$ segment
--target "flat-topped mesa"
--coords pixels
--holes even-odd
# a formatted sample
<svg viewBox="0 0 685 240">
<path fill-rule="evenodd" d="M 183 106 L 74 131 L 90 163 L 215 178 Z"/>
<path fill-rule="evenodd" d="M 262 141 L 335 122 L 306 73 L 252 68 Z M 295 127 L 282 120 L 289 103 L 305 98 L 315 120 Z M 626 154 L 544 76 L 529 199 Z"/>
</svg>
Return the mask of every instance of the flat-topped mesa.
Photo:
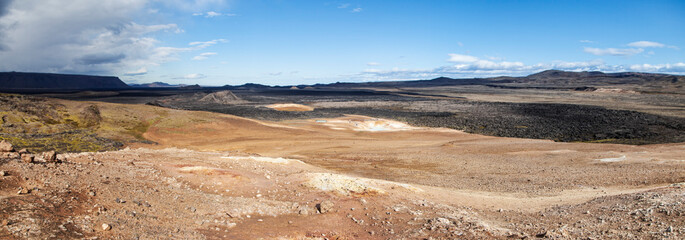
<svg viewBox="0 0 685 240">
<path fill-rule="evenodd" d="M 7 72 L 0 72 L 0 90 L 44 89 L 122 89 L 130 87 L 117 77 L 113 76 L 102 76 L 80 75 L 63 74 L 41 73 Z"/>
</svg>

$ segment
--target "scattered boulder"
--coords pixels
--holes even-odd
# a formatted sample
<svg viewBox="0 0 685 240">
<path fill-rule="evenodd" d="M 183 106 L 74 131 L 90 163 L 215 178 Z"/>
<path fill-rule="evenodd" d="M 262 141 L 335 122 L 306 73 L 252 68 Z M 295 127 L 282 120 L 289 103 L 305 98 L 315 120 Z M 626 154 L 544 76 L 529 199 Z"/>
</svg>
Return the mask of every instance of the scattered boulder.
<svg viewBox="0 0 685 240">
<path fill-rule="evenodd" d="M 309 213 L 309 211 L 307 207 L 305 206 L 299 206 L 298 209 L 298 214 L 301 215 L 308 215 Z"/>
<path fill-rule="evenodd" d="M 15 152 L 0 152 L 0 159 L 16 159 L 20 157 L 20 154 Z"/>
<path fill-rule="evenodd" d="M 1 141 L 0 142 L 0 152 L 13 152 L 14 150 L 12 144 L 4 140 L 3 140 Z"/>
<path fill-rule="evenodd" d="M 56 152 L 54 151 L 47 151 L 49 152 L 45 152 L 42 154 L 42 158 L 47 162 L 56 162 Z"/>
<path fill-rule="evenodd" d="M 110 227 L 112 226 L 106 223 L 103 223 L 102 226 L 101 225 L 103 231 L 107 231 L 111 230 L 112 227 Z"/>
<path fill-rule="evenodd" d="M 22 161 L 26 163 L 33 163 L 34 161 L 34 156 L 30 154 L 22 154 L 21 157 Z"/>
<path fill-rule="evenodd" d="M 4 171 L 0 171 L 0 176 L 5 176 L 8 174 Z"/>
<path fill-rule="evenodd" d="M 28 194 L 32 191 L 30 189 L 26 188 L 20 188 L 20 190 L 16 193 L 20 195 L 24 194 Z"/>
<path fill-rule="evenodd" d="M 333 202 L 326 200 L 316 205 L 316 207 L 319 213 L 324 213 L 328 212 L 332 210 L 334 206 Z"/>
<path fill-rule="evenodd" d="M 22 149 L 17 152 L 19 154 L 31 153 L 25 148 Z"/>
</svg>

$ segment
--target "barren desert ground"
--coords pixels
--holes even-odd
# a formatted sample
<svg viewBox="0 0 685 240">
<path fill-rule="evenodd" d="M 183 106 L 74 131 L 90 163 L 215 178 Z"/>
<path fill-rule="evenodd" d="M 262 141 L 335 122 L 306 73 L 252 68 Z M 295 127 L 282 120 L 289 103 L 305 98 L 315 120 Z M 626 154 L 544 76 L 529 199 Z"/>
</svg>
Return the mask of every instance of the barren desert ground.
<svg viewBox="0 0 685 240">
<path fill-rule="evenodd" d="M 381 108 L 403 109 L 420 106 L 436 106 L 429 102 L 350 101 L 313 101 L 276 105 L 260 104 L 244 105 L 261 112 L 268 111 L 281 120 L 260 120 L 219 113 L 173 109 L 146 105 L 64 100 L 3 94 L 3 101 L 15 109 L 5 109 L 3 120 L 6 136 L 30 136 L 18 132 L 41 134 L 57 148 L 74 145 L 101 152 L 59 150 L 55 160 L 42 154 L 41 144 L 5 137 L 14 142 L 13 151 L 4 148 L 0 168 L 0 215 L 3 219 L 0 237 L 39 239 L 51 238 L 124 239 L 174 238 L 179 239 L 458 239 L 509 238 L 602 239 L 681 238 L 685 231 L 685 143 L 663 143 L 632 145 L 586 141 L 563 142 L 541 139 L 489 136 L 452 129 L 413 125 L 397 120 L 352 114 L 330 115 L 324 112 L 321 117 L 293 117 L 287 114 L 311 114 L 320 108 L 373 106 Z M 54 134 L 67 131 L 65 139 L 92 136 L 89 143 L 70 143 Z M 682 117 L 679 112 L 667 111 L 666 120 Z M 22 148 L 32 153 L 16 153 Z M 472 103 L 448 102 L 455 105 Z"/>
</svg>

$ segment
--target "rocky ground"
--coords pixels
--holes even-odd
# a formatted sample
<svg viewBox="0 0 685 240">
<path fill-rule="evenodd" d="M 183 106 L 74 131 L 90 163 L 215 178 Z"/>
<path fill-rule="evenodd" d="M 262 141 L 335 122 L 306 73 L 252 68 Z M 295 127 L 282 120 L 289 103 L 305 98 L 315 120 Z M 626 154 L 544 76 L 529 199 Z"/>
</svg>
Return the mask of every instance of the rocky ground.
<svg viewBox="0 0 685 240">
<path fill-rule="evenodd" d="M 138 239 L 161 238 L 210 239 L 404 239 L 560 238 L 587 239 L 619 238 L 624 239 L 664 238 L 679 239 L 685 231 L 684 185 L 679 184 L 649 189 L 640 192 L 599 197 L 580 204 L 560 204 L 541 210 L 519 210 L 496 208 L 474 208 L 452 203 L 443 189 L 341 175 L 291 159 L 251 156 L 235 152 L 201 152 L 177 149 L 154 150 L 141 148 L 99 153 L 59 154 L 54 162 L 38 156 L 32 164 L 16 158 L 2 158 L 0 168 L 0 216 L 2 220 L 0 239 Z"/>
<path fill-rule="evenodd" d="M 545 137 L 571 136 L 563 141 L 625 140 L 631 143 L 673 142 L 683 136 L 681 117 L 579 105 L 474 102 L 444 97 L 429 99 L 390 94 L 361 91 L 330 96 L 298 96 L 306 101 L 284 101 L 280 95 L 246 97 L 247 93 L 223 94 L 243 102 L 236 104 L 198 104 L 216 112 L 226 111 L 262 120 L 208 112 L 179 110 L 142 105 L 80 102 L 9 95 L 0 95 L 7 104 L 0 106 L 3 124 L 2 138 L 10 141 L 0 143 L 0 239 L 456 239 L 513 239 L 536 238 L 561 239 L 682 239 L 685 232 L 685 145 L 681 143 L 634 145 L 585 143 L 485 136 L 440 127 L 474 126 L 473 132 Z M 103 141 L 89 141 L 83 138 L 57 137 L 78 130 Z M 108 143 L 122 144 L 128 148 L 92 153 L 87 147 L 115 146 Z M 37 133 L 46 138 L 43 142 L 33 140 Z M 217 95 L 208 102 L 226 100 Z"/>
</svg>

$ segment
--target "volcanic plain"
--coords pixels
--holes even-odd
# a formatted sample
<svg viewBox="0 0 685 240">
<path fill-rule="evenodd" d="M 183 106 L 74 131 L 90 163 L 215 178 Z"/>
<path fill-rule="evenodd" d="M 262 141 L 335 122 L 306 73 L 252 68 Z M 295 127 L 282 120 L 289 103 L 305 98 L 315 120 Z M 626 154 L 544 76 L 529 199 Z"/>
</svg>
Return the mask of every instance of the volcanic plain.
<svg viewBox="0 0 685 240">
<path fill-rule="evenodd" d="M 682 239 L 685 233 L 685 95 L 682 77 L 627 74 L 572 73 L 549 71 L 525 78 L 498 78 L 444 83 L 445 79 L 414 83 L 374 83 L 276 87 L 250 85 L 216 88 L 170 88 L 81 91 L 49 91 L 0 94 L 2 125 L 0 152 L 0 238 L 15 239 L 506 239 L 510 238 L 593 239 Z"/>
</svg>

